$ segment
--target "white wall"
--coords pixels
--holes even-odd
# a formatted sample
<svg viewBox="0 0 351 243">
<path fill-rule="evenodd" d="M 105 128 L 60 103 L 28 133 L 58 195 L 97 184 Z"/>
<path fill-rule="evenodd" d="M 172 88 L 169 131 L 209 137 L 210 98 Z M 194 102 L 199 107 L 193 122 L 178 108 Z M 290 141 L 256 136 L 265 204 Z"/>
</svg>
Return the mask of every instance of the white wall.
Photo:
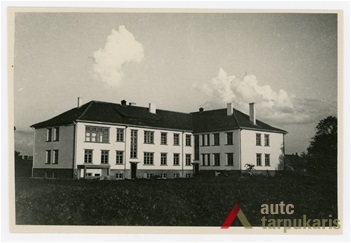
<svg viewBox="0 0 351 243">
<path fill-rule="evenodd" d="M 282 156 L 284 155 L 282 150 L 284 138 L 283 139 L 284 135 L 280 133 L 264 132 L 249 130 L 241 130 L 242 136 L 241 135 L 242 142 L 242 149 L 241 147 L 242 160 L 241 165 L 243 169 L 245 169 L 244 165 L 248 163 L 250 164 L 254 164 L 256 170 L 274 170 L 283 169 Z M 261 152 L 262 156 L 262 166 L 256 166 L 256 154 Z M 270 140 L 270 146 L 264 146 L 264 134 L 269 134 Z M 270 154 L 270 166 L 265 166 L 264 154 Z M 261 133 L 261 146 L 256 146 L 256 133 Z"/>
<path fill-rule="evenodd" d="M 101 150 L 109 150 L 109 164 L 111 165 L 110 169 L 130 169 L 130 162 L 138 162 L 138 169 L 149 170 L 174 170 L 178 169 L 191 170 L 193 166 L 185 166 L 185 154 L 191 154 L 192 160 L 194 159 L 194 140 L 191 132 L 187 132 L 155 129 L 151 128 L 146 128 L 128 127 L 121 125 L 111 125 L 77 122 L 77 143 L 76 163 L 77 165 L 84 164 L 84 149 L 93 149 L 93 164 L 100 164 L 101 156 Z M 85 142 L 85 126 L 97 126 L 108 127 L 110 128 L 109 143 L 101 143 Z M 136 159 L 130 159 L 130 142 L 131 130 L 138 130 L 138 155 Z M 154 131 L 154 144 L 144 144 L 144 131 Z M 144 165 L 144 152 L 154 152 L 154 165 Z M 125 128 L 125 138 L 124 142 L 116 142 L 116 138 L 117 128 Z M 116 150 L 124 151 L 124 165 L 116 165 Z M 174 166 L 173 164 L 173 153 L 180 153 L 180 166 Z M 161 145 L 161 132 L 167 132 L 168 145 Z M 160 164 L 160 159 L 161 153 L 167 153 L 167 167 Z M 173 145 L 173 136 L 174 132 L 180 134 L 180 145 Z M 191 146 L 185 146 L 185 139 L 186 135 L 191 135 Z"/>
</svg>

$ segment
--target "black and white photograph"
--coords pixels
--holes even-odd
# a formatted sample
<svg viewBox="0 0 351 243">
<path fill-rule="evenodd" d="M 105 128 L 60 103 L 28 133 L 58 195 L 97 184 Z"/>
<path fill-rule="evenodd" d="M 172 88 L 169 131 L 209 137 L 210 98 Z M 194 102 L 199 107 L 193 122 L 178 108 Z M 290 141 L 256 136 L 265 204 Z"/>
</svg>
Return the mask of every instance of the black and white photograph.
<svg viewBox="0 0 351 243">
<path fill-rule="evenodd" d="M 343 227 L 343 211 L 341 183 L 343 163 L 339 136 L 342 132 L 340 108 L 342 101 L 340 91 L 342 62 L 340 58 L 342 11 L 225 11 L 121 9 L 13 9 L 8 10 L 12 18 L 13 58 L 9 65 L 12 72 L 13 115 L 14 161 L 9 163 L 13 170 L 13 229 L 18 232 L 29 226 L 116 226 L 115 234 L 122 225 L 136 231 L 145 226 L 152 227 L 154 233 L 161 233 L 164 226 L 170 233 L 174 229 L 194 229 L 200 234 L 235 232 L 247 235 L 257 231 L 263 234 L 339 234 Z"/>
</svg>

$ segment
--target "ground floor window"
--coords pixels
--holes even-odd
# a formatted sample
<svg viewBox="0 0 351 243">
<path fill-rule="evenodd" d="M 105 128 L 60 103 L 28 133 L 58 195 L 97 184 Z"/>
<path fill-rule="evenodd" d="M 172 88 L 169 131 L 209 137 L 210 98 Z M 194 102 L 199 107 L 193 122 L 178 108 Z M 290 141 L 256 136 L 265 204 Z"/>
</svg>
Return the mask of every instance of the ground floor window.
<svg viewBox="0 0 351 243">
<path fill-rule="evenodd" d="M 167 178 L 167 173 L 161 173 L 161 178 Z"/>
<path fill-rule="evenodd" d="M 192 177 L 192 174 L 190 173 L 186 173 L 186 178 L 188 178 Z"/>
<path fill-rule="evenodd" d="M 186 154 L 186 166 L 190 166 L 191 164 L 191 154 Z"/>
<path fill-rule="evenodd" d="M 53 179 L 57 178 L 57 176 L 56 172 L 47 172 L 49 171 L 45 172 L 45 178 L 49 179 Z"/>
<path fill-rule="evenodd" d="M 180 176 L 180 174 L 178 173 L 174 173 L 174 178 L 179 178 Z"/>
<path fill-rule="evenodd" d="M 262 166 L 262 154 L 258 154 L 260 153 L 256 154 L 256 165 L 258 166 Z"/>
<path fill-rule="evenodd" d="M 233 166 L 234 165 L 233 154 L 234 153 L 227 153 L 227 165 L 229 166 Z"/>
<path fill-rule="evenodd" d="M 220 154 L 218 153 L 213 154 L 214 156 L 214 166 L 220 166 Z"/>
<path fill-rule="evenodd" d="M 152 173 L 146 173 L 146 178 L 149 179 L 153 177 L 155 175 Z"/>
<path fill-rule="evenodd" d="M 270 154 L 265 154 L 265 166 L 270 166 Z"/>
<path fill-rule="evenodd" d="M 123 173 L 116 173 L 116 179 L 123 179 L 124 177 Z"/>
</svg>

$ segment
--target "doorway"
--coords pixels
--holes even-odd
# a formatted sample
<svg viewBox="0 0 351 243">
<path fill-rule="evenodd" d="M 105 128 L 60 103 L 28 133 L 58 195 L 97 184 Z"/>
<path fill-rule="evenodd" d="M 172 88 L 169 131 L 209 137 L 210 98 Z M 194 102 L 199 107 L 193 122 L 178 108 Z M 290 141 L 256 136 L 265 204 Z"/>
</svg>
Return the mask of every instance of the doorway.
<svg viewBox="0 0 351 243">
<path fill-rule="evenodd" d="M 136 179 L 137 171 L 137 163 L 131 163 L 131 179 Z"/>
</svg>

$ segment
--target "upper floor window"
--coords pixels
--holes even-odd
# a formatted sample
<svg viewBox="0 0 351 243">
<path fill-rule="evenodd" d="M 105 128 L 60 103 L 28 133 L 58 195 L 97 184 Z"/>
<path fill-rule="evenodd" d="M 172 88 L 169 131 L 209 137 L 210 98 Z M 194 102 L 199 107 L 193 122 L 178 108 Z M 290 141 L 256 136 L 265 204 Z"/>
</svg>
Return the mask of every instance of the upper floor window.
<svg viewBox="0 0 351 243">
<path fill-rule="evenodd" d="M 214 156 L 214 166 L 220 166 L 220 154 L 219 153 L 215 153 Z"/>
<path fill-rule="evenodd" d="M 233 145 L 233 132 L 229 132 L 225 134 L 227 134 L 227 145 Z"/>
<path fill-rule="evenodd" d="M 46 162 L 44 163 L 48 164 L 51 164 L 51 150 L 46 150 Z"/>
<path fill-rule="evenodd" d="M 53 162 L 51 163 L 56 164 L 58 164 L 59 155 L 59 151 L 57 150 L 53 150 Z"/>
<path fill-rule="evenodd" d="M 93 151 L 94 150 L 86 149 L 84 153 L 84 163 L 92 163 Z"/>
<path fill-rule="evenodd" d="M 256 154 L 256 165 L 258 166 L 262 166 L 262 154 Z"/>
<path fill-rule="evenodd" d="M 180 134 L 174 134 L 174 145 L 179 145 L 180 144 L 179 135 Z"/>
<path fill-rule="evenodd" d="M 256 135 L 256 146 L 261 146 L 261 135 L 262 134 L 258 133 Z"/>
<path fill-rule="evenodd" d="M 120 128 L 117 128 L 117 132 L 116 139 L 117 142 L 124 142 L 124 129 Z"/>
<path fill-rule="evenodd" d="M 88 142 L 104 143 L 108 143 L 109 141 L 109 128 L 105 127 L 86 126 L 85 137 L 85 141 Z"/>
<path fill-rule="evenodd" d="M 147 144 L 153 144 L 154 142 L 154 132 L 150 131 L 144 131 L 144 143 Z"/>
<path fill-rule="evenodd" d="M 161 165 L 167 165 L 167 153 L 161 153 Z"/>
<path fill-rule="evenodd" d="M 150 152 L 144 152 L 144 165 L 153 165 L 154 163 L 154 153 Z"/>
<path fill-rule="evenodd" d="M 161 132 L 161 145 L 167 145 L 167 133 L 165 132 Z"/>
<path fill-rule="evenodd" d="M 214 141 L 213 145 L 216 146 L 218 146 L 220 143 L 220 134 L 218 133 L 213 134 L 214 136 Z"/>
<path fill-rule="evenodd" d="M 46 141 L 52 141 L 52 128 L 47 128 L 46 132 L 47 130 Z"/>
<path fill-rule="evenodd" d="M 210 144 L 210 134 L 203 134 L 202 137 L 202 146 L 209 146 Z"/>
<path fill-rule="evenodd" d="M 191 135 L 186 135 L 186 144 L 184 145 L 188 146 L 191 146 Z"/>
<path fill-rule="evenodd" d="M 109 162 L 109 151 L 107 150 L 101 150 L 101 164 L 108 164 Z"/>
<path fill-rule="evenodd" d="M 60 129 L 59 127 L 55 127 L 54 129 L 53 127 L 53 141 L 59 141 L 59 137 Z"/>
<path fill-rule="evenodd" d="M 269 134 L 265 134 L 264 136 L 265 142 L 265 146 L 270 146 L 270 141 Z"/>
</svg>

